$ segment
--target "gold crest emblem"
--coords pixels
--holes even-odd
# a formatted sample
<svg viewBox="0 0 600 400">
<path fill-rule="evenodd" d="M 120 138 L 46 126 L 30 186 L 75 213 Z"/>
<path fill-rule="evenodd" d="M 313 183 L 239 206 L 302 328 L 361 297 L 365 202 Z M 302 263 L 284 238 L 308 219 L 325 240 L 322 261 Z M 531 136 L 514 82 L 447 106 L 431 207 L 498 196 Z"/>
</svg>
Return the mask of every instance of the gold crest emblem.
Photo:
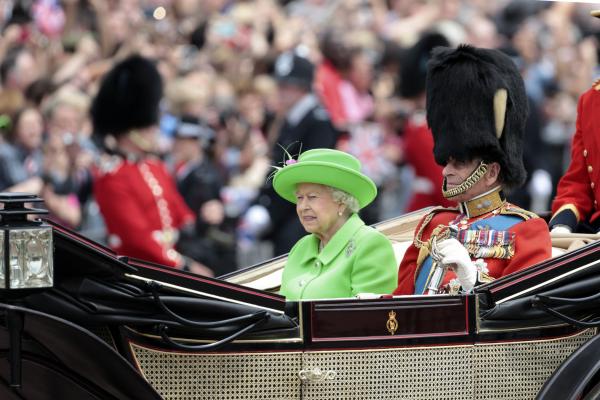
<svg viewBox="0 0 600 400">
<path fill-rule="evenodd" d="M 392 335 L 394 335 L 398 327 L 398 323 L 395 317 L 396 315 L 395 311 L 390 311 L 388 315 L 388 319 L 386 325 L 388 332 Z"/>
</svg>

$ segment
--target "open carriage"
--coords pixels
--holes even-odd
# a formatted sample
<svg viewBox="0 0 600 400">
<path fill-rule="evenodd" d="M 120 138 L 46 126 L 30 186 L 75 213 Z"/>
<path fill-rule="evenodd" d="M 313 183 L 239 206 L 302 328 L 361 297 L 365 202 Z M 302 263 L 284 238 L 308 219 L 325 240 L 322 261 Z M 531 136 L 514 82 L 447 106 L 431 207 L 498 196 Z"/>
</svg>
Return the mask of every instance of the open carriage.
<svg viewBox="0 0 600 400">
<path fill-rule="evenodd" d="M 553 238 L 554 258 L 475 289 L 474 294 L 323 300 L 288 302 L 277 293 L 285 258 L 281 257 L 217 279 L 206 278 L 114 254 L 108 249 L 58 225 L 51 224 L 54 274 L 52 287 L 11 290 L 7 278 L 0 307 L 0 398 L 5 399 L 499 399 L 571 399 L 587 392 L 588 399 L 600 397 L 596 372 L 600 366 L 600 341 L 595 321 L 600 314 L 600 244 L 592 235 L 569 235 Z M 377 228 L 393 240 L 398 259 L 409 244 L 417 222 L 427 209 L 378 224 Z M 9 226 L 6 214 L 2 214 L 4 233 L 23 228 Z M 3 247 L 5 254 L 11 252 L 8 232 Z"/>
</svg>

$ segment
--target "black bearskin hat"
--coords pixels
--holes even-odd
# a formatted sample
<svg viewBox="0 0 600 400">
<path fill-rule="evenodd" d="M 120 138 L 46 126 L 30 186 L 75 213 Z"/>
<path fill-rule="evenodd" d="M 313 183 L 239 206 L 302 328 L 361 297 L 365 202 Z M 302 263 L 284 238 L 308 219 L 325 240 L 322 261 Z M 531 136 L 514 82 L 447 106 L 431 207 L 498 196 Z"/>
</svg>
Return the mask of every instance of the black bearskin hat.
<svg viewBox="0 0 600 400">
<path fill-rule="evenodd" d="M 111 69 L 102 80 L 101 85 L 91 107 L 91 115 L 95 133 L 102 135 L 110 134 L 116 136 L 126 133 L 131 129 L 148 127 L 157 123 L 159 118 L 159 103 L 163 95 L 162 78 L 153 62 L 139 55 L 133 55 L 120 62 Z"/>
<path fill-rule="evenodd" d="M 401 62 L 399 92 L 400 96 L 407 98 L 413 98 L 425 92 L 426 83 L 427 65 L 431 55 L 431 51 L 436 47 L 441 46 L 449 46 L 449 41 L 442 34 L 434 32 L 425 32 L 422 36 L 413 46 L 406 51 Z"/>
<path fill-rule="evenodd" d="M 500 179 L 506 188 L 513 188 L 523 185 L 526 177 L 522 154 L 522 144 L 528 110 L 528 104 L 523 80 L 513 61 L 507 56 L 498 50 L 476 48 L 468 45 L 461 45 L 456 49 L 441 47 L 435 49 L 428 66 L 426 96 L 427 94 L 427 120 L 434 137 L 434 156 L 438 164 L 445 165 L 450 157 L 460 162 L 480 158 L 486 162 L 497 162 L 501 165 Z"/>
</svg>

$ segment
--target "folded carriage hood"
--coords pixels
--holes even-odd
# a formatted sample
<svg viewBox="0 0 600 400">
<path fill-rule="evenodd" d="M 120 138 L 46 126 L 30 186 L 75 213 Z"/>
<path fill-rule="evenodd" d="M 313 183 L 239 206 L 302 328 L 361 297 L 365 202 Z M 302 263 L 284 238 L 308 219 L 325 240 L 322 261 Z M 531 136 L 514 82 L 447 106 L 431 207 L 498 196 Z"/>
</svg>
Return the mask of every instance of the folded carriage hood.
<svg viewBox="0 0 600 400">
<path fill-rule="evenodd" d="M 526 327 L 540 327 L 568 323 L 581 327 L 591 327 L 586 323 L 591 323 L 600 316 L 600 242 L 595 242 L 575 251 L 570 252 L 509 275 L 477 288 L 475 292 L 478 296 L 480 317 L 479 326 L 482 330 L 493 330 L 516 329 Z M 582 322 L 579 326 L 561 315 Z"/>
</svg>

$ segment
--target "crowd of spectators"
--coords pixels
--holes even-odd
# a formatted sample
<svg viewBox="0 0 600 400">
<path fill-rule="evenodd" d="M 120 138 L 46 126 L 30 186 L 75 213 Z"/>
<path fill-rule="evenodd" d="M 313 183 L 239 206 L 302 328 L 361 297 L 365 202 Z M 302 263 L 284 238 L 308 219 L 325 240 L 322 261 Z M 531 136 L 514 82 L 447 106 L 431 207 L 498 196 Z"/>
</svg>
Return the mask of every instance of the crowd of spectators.
<svg viewBox="0 0 600 400">
<path fill-rule="evenodd" d="M 0 0 L 0 189 L 40 194 L 54 219 L 100 242 L 107 240 L 103 220 L 92 196 L 93 176 L 91 172 L 102 151 L 90 124 L 89 107 L 104 74 L 118 61 L 135 52 L 156 61 L 166 86 L 161 108 L 161 150 L 189 207 L 197 213 L 199 249 L 215 255 L 215 263 L 227 261 L 218 271 L 225 272 L 277 254 L 257 244 L 269 235 L 262 216 L 246 212 L 257 203 L 273 166 L 286 160 L 272 159 L 279 151 L 277 140 L 285 118 L 274 63 L 286 51 L 308 59 L 315 67 L 313 90 L 338 132 L 337 147 L 355 155 L 381 191 L 376 205 L 365 210 L 364 221 L 371 223 L 405 212 L 412 193 L 423 188 L 411 165 L 415 146 L 408 157 L 403 141 L 406 128 L 421 116 L 423 105 L 418 98 L 403 96 L 403 86 L 414 85 L 419 74 L 407 74 L 409 53 L 424 35 L 439 34 L 452 46 L 465 42 L 479 47 L 500 48 L 510 55 L 523 73 L 531 107 L 524 155 L 529 176 L 526 188 L 513 195 L 512 202 L 535 211 L 547 211 L 556 186 L 569 161 L 569 145 L 575 126 L 577 97 L 591 86 L 597 74 L 600 22 L 588 15 L 594 4 L 516 0 L 302 0 L 288 1 L 266 0 Z M 206 161 L 190 180 L 184 166 L 192 160 Z"/>
</svg>

